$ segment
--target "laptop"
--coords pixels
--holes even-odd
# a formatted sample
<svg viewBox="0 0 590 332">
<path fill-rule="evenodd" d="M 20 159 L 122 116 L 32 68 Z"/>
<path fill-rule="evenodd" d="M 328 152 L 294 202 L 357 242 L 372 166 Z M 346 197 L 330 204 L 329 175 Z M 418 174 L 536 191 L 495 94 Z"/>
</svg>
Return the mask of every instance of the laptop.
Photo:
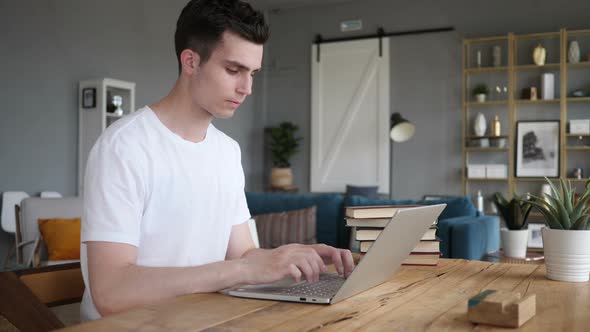
<svg viewBox="0 0 590 332">
<path fill-rule="evenodd" d="M 305 281 L 296 282 L 292 277 L 270 284 L 241 286 L 230 289 L 227 293 L 232 296 L 248 298 L 323 304 L 333 304 L 376 286 L 388 280 L 398 269 L 427 230 L 433 223 L 444 209 L 446 204 L 433 205 L 402 209 L 398 210 L 362 259 L 347 279 L 336 273 L 321 273 L 319 283 L 309 283 Z"/>
</svg>

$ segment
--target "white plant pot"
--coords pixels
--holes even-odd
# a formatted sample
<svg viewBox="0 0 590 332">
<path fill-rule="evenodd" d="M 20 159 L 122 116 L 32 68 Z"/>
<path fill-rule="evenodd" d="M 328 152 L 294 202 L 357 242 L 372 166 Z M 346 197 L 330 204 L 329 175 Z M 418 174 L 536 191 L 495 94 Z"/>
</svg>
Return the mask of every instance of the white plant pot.
<svg viewBox="0 0 590 332">
<path fill-rule="evenodd" d="M 590 230 L 559 230 L 543 228 L 542 232 L 543 238 L 544 253 L 547 272 L 547 278 L 560 281 L 579 282 L 587 282 L 590 278 Z"/>
<path fill-rule="evenodd" d="M 527 247 L 528 237 L 528 229 L 520 230 L 510 230 L 506 228 L 502 228 L 501 230 L 502 248 L 503 246 L 504 255 L 508 257 L 519 258 L 526 258 Z"/>
<path fill-rule="evenodd" d="M 476 101 L 482 103 L 486 101 L 486 94 L 476 94 L 475 97 L 476 97 Z"/>
</svg>

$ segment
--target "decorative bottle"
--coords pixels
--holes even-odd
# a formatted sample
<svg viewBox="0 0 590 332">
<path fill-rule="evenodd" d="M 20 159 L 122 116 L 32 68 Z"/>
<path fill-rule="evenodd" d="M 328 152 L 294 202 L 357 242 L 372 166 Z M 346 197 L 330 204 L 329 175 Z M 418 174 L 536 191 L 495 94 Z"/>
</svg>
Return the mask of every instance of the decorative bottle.
<svg viewBox="0 0 590 332">
<path fill-rule="evenodd" d="M 477 195 L 477 210 L 483 213 L 484 211 L 484 198 L 481 190 L 478 190 Z"/>
<path fill-rule="evenodd" d="M 498 115 L 496 115 L 492 123 L 491 130 L 491 135 L 494 136 L 500 136 L 501 134 L 501 123 L 500 123 Z"/>
</svg>

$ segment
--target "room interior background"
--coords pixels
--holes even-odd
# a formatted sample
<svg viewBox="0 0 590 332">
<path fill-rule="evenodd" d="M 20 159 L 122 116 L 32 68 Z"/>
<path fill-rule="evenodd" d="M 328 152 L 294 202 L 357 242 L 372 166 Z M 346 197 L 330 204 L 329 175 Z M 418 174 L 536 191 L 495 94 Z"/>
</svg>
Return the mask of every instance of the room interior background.
<svg viewBox="0 0 590 332">
<path fill-rule="evenodd" d="M 391 39 L 391 112 L 400 112 L 417 126 L 416 134 L 410 141 L 395 146 L 393 197 L 416 198 L 426 194 L 461 194 L 461 38 L 503 34 L 557 31 L 562 27 L 573 29 L 589 28 L 590 11 L 586 0 L 575 0 L 564 3 L 546 0 L 511 1 L 507 0 L 473 2 L 468 0 L 439 1 L 433 0 L 357 0 L 308 5 L 295 5 L 280 9 L 270 7 L 265 10 L 271 26 L 271 39 L 265 48 L 264 69 L 256 78 L 253 94 L 231 120 L 214 121 L 216 125 L 240 143 L 247 191 L 265 190 L 268 172 L 263 144 L 263 127 L 290 120 L 300 127 L 299 133 L 303 138 L 301 150 L 292 161 L 296 185 L 304 192 L 309 189 L 310 77 L 310 48 L 316 34 L 320 33 L 326 38 L 372 34 L 381 26 L 388 32 L 454 26 L 454 32 L 396 37 Z M 186 0 L 58 1 L 51 0 L 19 1 L 0 0 L 0 153 L 0 191 L 22 190 L 34 195 L 44 190 L 58 191 L 65 196 L 75 195 L 77 186 L 78 117 L 77 82 L 88 78 L 109 77 L 136 82 L 136 107 L 149 104 L 166 94 L 176 79 L 177 68 L 173 47 L 173 36 L 176 19 Z M 354 18 L 363 19 L 363 30 L 352 33 L 339 32 L 339 22 Z M 9 241 L 8 234 L 0 233 L 0 253 L 2 258 Z"/>
</svg>

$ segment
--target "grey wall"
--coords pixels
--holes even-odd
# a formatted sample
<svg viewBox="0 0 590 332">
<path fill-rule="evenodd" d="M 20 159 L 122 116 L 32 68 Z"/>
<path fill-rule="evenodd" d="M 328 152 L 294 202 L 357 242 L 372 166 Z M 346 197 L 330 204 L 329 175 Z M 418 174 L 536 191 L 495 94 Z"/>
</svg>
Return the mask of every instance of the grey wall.
<svg viewBox="0 0 590 332">
<path fill-rule="evenodd" d="M 460 179 L 461 155 L 461 41 L 463 37 L 475 37 L 501 34 L 557 31 L 562 27 L 577 29 L 590 28 L 590 6 L 586 0 L 567 1 L 567 4 L 549 0 L 534 1 L 406 0 L 402 1 L 376 0 L 364 0 L 335 5 L 272 11 L 270 17 L 272 36 L 268 46 L 272 52 L 269 61 L 269 78 L 267 94 L 268 124 L 272 125 L 284 120 L 290 120 L 302 127 L 303 143 L 302 152 L 294 158 L 293 164 L 296 184 L 304 190 L 309 189 L 310 115 L 310 46 L 316 34 L 331 38 L 374 33 L 379 25 L 388 32 L 448 26 L 455 26 L 456 32 L 449 33 L 396 37 L 391 40 L 391 111 L 399 111 L 417 125 L 416 136 L 406 143 L 394 145 L 394 153 L 392 186 L 395 198 L 416 198 L 428 193 L 458 194 L 462 192 Z M 339 32 L 339 21 L 360 17 L 363 21 L 364 31 L 346 34 Z"/>
<path fill-rule="evenodd" d="M 0 97 L 2 101 L 0 127 L 0 191 L 21 190 L 34 194 L 44 190 L 53 190 L 73 196 L 76 192 L 78 120 L 77 113 L 77 84 L 79 80 L 101 77 L 111 77 L 136 82 L 136 107 L 154 102 L 166 94 L 174 83 L 177 70 L 173 47 L 174 25 L 185 0 L 165 1 L 156 0 L 113 1 L 71 1 L 0 1 Z M 259 159 L 262 150 L 258 131 L 262 125 L 253 96 L 242 106 L 234 119 L 214 122 L 217 126 L 242 143 L 244 168 L 247 176 L 247 185 L 255 190 L 260 188 L 260 171 L 256 170 L 255 160 Z"/>
<path fill-rule="evenodd" d="M 173 45 L 173 36 L 176 20 L 186 0 L 128 0 L 124 1 L 34 0 L 15 1 L 0 0 L 0 192 L 18 190 L 34 195 L 45 190 L 57 191 L 67 196 L 76 195 L 78 130 L 77 87 L 78 81 L 92 78 L 109 77 L 136 82 L 136 106 L 140 107 L 153 102 L 164 96 L 172 86 L 177 76 L 177 68 Z M 238 111 L 234 119 L 215 121 L 216 125 L 241 143 L 247 189 L 262 190 L 262 168 L 258 166 L 262 153 L 262 128 L 264 124 L 263 106 L 256 99 L 264 83 L 259 80 L 254 88 L 254 94 Z M 4 258 L 5 248 L 10 240 L 8 234 L 0 231 L 0 259 Z"/>
<path fill-rule="evenodd" d="M 267 173 L 263 166 L 262 128 L 288 119 L 300 125 L 305 140 L 301 152 L 294 160 L 296 182 L 305 192 L 309 187 L 309 164 L 310 46 L 315 34 L 320 33 L 327 38 L 344 36 L 337 29 L 342 19 L 363 18 L 365 30 L 360 34 L 371 33 L 379 26 L 391 31 L 455 25 L 457 33 L 396 38 L 391 42 L 392 109 L 402 112 L 418 126 L 417 135 L 409 142 L 395 146 L 394 185 L 396 197 L 417 197 L 425 193 L 459 193 L 460 141 L 460 43 L 463 36 L 552 31 L 561 28 L 590 28 L 590 7 L 585 0 L 569 1 L 565 4 L 554 1 L 527 1 L 409 0 L 399 1 L 377 0 L 359 0 L 342 4 L 274 11 L 269 16 L 273 35 L 266 48 L 265 70 L 256 83 L 254 96 L 240 108 L 234 119 L 214 123 L 241 143 L 248 190 L 262 190 Z M 55 190 L 67 195 L 75 195 L 77 164 L 77 81 L 96 77 L 111 77 L 137 82 L 136 106 L 152 103 L 167 92 L 177 76 L 172 37 L 176 18 L 186 0 L 129 0 L 125 1 L 33 0 L 14 1 L 0 0 L 0 144 L 0 191 L 21 190 L 34 194 L 44 190 Z M 9 238 L 0 231 L 0 254 Z"/>
</svg>

